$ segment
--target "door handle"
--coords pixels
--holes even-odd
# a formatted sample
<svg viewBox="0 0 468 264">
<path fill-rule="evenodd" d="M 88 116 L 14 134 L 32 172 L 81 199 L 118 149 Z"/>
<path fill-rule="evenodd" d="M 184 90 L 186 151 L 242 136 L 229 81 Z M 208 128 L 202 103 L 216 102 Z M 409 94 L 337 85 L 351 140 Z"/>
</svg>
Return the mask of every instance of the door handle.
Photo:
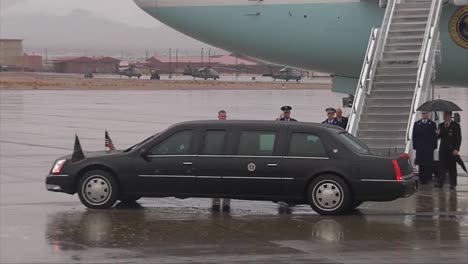
<svg viewBox="0 0 468 264">
<path fill-rule="evenodd" d="M 266 165 L 269 167 L 278 167 L 278 164 L 275 164 L 271 163 Z"/>
<path fill-rule="evenodd" d="M 183 162 L 183 165 L 190 166 L 194 164 L 191 162 Z"/>
</svg>

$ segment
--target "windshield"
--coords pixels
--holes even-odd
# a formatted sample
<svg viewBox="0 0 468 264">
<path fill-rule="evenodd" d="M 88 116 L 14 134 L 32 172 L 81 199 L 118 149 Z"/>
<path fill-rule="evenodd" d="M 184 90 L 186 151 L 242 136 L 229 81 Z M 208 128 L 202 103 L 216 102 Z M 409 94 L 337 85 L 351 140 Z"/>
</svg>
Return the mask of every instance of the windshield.
<svg viewBox="0 0 468 264">
<path fill-rule="evenodd" d="M 371 153 L 369 148 L 362 142 L 361 141 L 350 134 L 346 132 L 344 132 L 339 134 L 341 138 L 342 138 L 344 143 L 354 151 L 358 153 L 365 154 L 369 154 Z"/>
<path fill-rule="evenodd" d="M 123 153 L 128 152 L 143 144 L 148 141 L 159 135 L 161 133 L 157 133 L 153 135 L 138 143 L 123 151 L 125 152 Z"/>
</svg>

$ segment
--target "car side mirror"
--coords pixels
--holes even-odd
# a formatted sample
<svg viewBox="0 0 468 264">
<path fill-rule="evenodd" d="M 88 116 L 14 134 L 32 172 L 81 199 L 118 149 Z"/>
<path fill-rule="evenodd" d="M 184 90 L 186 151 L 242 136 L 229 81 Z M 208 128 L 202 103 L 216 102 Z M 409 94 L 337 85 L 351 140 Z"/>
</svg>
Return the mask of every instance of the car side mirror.
<svg viewBox="0 0 468 264">
<path fill-rule="evenodd" d="M 454 116 L 454 122 L 459 123 L 461 122 L 461 118 L 459 113 L 455 113 Z"/>
<path fill-rule="evenodd" d="M 148 160 L 149 160 L 148 156 L 151 154 L 147 149 L 143 149 L 139 152 L 139 156 L 143 159 L 147 161 Z"/>
</svg>

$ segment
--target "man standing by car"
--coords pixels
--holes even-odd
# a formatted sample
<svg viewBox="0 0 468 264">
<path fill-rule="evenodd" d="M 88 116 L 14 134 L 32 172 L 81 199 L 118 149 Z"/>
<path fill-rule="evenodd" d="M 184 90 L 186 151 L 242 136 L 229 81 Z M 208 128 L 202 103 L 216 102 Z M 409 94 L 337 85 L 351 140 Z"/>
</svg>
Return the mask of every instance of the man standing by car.
<svg viewBox="0 0 468 264">
<path fill-rule="evenodd" d="M 348 118 L 342 116 L 343 112 L 341 108 L 337 108 L 336 111 L 336 116 L 335 118 L 338 126 L 343 127 L 341 128 L 346 129 L 347 127 L 348 122 Z"/>
<path fill-rule="evenodd" d="M 437 132 L 438 136 L 441 140 L 439 152 L 440 172 L 439 183 L 434 186 L 437 187 L 442 188 L 446 177 L 447 171 L 449 175 L 450 189 L 455 191 L 457 184 L 457 174 L 456 161 L 458 157 L 462 139 L 461 130 L 461 126 L 457 123 L 452 121 L 452 112 L 444 112 L 444 122 L 439 124 Z"/>
<path fill-rule="evenodd" d="M 437 124 L 428 118 L 428 112 L 423 111 L 421 114 L 421 119 L 413 124 L 413 148 L 416 152 L 416 157 L 415 164 L 419 166 L 419 175 L 420 183 L 424 185 L 429 183 L 432 179 L 432 174 L 434 166 L 434 150 L 437 149 L 437 136 L 436 132 L 437 128 Z"/>
<path fill-rule="evenodd" d="M 326 109 L 327 117 L 327 119 L 321 123 L 324 124 L 337 125 L 338 127 L 338 123 L 336 119 L 335 120 L 336 109 L 330 107 Z"/>
<path fill-rule="evenodd" d="M 283 106 L 281 109 L 282 113 L 279 118 L 275 119 L 278 121 L 284 121 L 291 122 L 289 121 L 296 122 L 297 122 L 297 120 L 293 118 L 291 118 L 291 113 L 292 107 L 290 106 Z"/>
<path fill-rule="evenodd" d="M 212 211 L 218 212 L 221 210 L 220 205 L 221 207 L 221 199 L 219 198 L 214 198 L 212 201 Z M 230 204 L 231 200 L 229 199 L 223 199 L 222 203 L 222 211 L 225 212 L 229 212 L 230 210 Z M 220 110 L 218 113 L 218 120 L 227 120 L 227 112 L 224 110 Z"/>
</svg>

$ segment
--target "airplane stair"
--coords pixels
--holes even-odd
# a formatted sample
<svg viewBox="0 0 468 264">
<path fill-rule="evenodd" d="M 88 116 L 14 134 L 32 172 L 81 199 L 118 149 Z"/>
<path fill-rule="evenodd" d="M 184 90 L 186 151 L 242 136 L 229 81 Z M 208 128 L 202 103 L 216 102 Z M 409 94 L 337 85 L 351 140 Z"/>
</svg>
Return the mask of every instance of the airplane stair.
<svg viewBox="0 0 468 264">
<path fill-rule="evenodd" d="M 438 26 L 444 0 L 405 0 L 390 0 L 387 5 L 387 9 L 381 29 L 373 29 L 369 46 L 350 118 L 348 131 L 356 136 L 369 146 L 376 153 L 387 155 L 392 155 L 396 153 L 409 153 L 411 149 L 412 124 L 417 118 L 416 108 L 427 100 L 432 99 L 432 81 L 435 69 L 435 59 L 439 37 Z"/>
</svg>

